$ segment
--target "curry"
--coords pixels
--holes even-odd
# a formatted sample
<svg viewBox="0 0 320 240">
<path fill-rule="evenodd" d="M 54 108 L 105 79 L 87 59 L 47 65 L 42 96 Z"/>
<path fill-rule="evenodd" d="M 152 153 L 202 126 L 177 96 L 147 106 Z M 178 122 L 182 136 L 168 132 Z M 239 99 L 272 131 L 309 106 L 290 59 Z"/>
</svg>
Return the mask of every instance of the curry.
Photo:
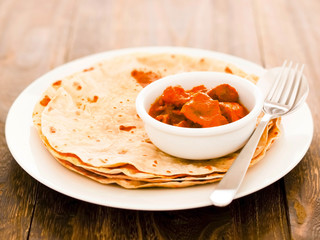
<svg viewBox="0 0 320 240">
<path fill-rule="evenodd" d="M 239 95 L 236 89 L 228 84 L 223 84 L 211 89 L 207 89 L 203 84 L 195 87 L 190 90 L 186 90 L 179 85 L 175 86 L 170 86 L 165 89 L 162 94 L 152 105 L 149 111 L 149 115 L 161 122 L 175 126 L 193 128 L 203 128 L 219 126 L 234 122 L 242 118 L 248 114 L 248 110 L 239 101 Z"/>
</svg>

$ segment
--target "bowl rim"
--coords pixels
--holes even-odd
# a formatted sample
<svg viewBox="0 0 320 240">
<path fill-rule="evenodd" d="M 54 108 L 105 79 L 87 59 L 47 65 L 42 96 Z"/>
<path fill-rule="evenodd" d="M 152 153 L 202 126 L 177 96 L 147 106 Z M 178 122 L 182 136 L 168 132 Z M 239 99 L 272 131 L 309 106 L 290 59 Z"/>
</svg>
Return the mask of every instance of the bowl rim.
<svg viewBox="0 0 320 240">
<path fill-rule="evenodd" d="M 141 90 L 137 96 L 136 101 L 136 110 L 140 118 L 141 118 L 145 125 L 147 124 L 159 130 L 172 134 L 184 136 L 204 136 L 217 135 L 227 133 L 238 129 L 246 125 L 253 118 L 258 117 L 262 110 L 263 102 L 263 96 L 260 89 L 253 83 L 249 80 L 236 75 L 221 72 L 199 71 L 193 72 L 187 72 L 179 73 L 167 76 L 159 79 L 149 84 Z M 211 76 L 218 77 L 226 77 L 227 81 L 231 79 L 240 80 L 241 84 L 245 85 L 254 91 L 250 91 L 253 95 L 256 100 L 256 103 L 250 112 L 244 117 L 234 122 L 219 126 L 204 128 L 193 128 L 181 127 L 175 126 L 160 122 L 149 115 L 144 105 L 145 100 L 149 92 L 160 87 L 173 85 L 175 84 L 169 84 L 175 79 L 180 79 L 187 76 L 189 77 L 194 76 L 206 78 Z M 196 86 L 201 85 L 201 79 L 198 85 L 194 85 Z M 155 101 L 158 96 L 156 96 L 153 102 Z M 215 79 L 212 81 L 216 81 Z"/>
</svg>

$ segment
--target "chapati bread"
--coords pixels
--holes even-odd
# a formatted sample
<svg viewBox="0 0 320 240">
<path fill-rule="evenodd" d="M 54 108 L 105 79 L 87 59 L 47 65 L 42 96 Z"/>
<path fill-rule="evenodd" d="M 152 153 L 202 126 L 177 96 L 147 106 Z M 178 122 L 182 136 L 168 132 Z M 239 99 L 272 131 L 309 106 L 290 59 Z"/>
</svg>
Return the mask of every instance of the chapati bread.
<svg viewBox="0 0 320 240">
<path fill-rule="evenodd" d="M 221 158 L 202 161 L 187 160 L 173 157 L 161 151 L 152 144 L 144 129 L 143 124 L 135 110 L 135 99 L 140 90 L 147 84 L 160 78 L 173 74 L 190 71 L 217 71 L 235 74 L 255 83 L 259 79 L 255 76 L 247 74 L 235 66 L 218 60 L 206 58 L 199 58 L 175 54 L 160 54 L 138 53 L 119 56 L 96 64 L 90 68 L 55 81 L 51 85 L 44 93 L 34 109 L 33 116 L 34 124 L 38 131 L 40 137 L 47 149 L 63 166 L 103 184 L 116 183 L 126 188 L 156 187 L 183 187 L 213 182 L 220 180 L 238 154 L 237 152 Z M 261 138 L 251 163 L 252 165 L 261 160 L 274 141 L 280 134 L 279 124 L 281 119 L 275 119 L 270 121 Z"/>
</svg>

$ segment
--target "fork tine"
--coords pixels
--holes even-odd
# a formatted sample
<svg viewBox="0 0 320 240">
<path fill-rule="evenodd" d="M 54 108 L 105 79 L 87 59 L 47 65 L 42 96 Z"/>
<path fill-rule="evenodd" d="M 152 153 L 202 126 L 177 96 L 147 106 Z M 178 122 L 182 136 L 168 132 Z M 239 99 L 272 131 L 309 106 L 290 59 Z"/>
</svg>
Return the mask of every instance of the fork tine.
<svg viewBox="0 0 320 240">
<path fill-rule="evenodd" d="M 288 104 L 291 109 L 296 99 L 299 88 L 301 83 L 303 72 L 304 67 L 305 65 L 303 64 L 300 69 L 300 70 L 294 79 L 295 81 L 294 80 L 292 91 L 290 96 L 287 102 L 287 106 Z"/>
<path fill-rule="evenodd" d="M 282 76 L 285 69 L 286 63 L 287 65 L 287 60 L 285 60 L 282 65 L 280 73 L 278 74 L 276 79 L 266 98 L 267 99 L 270 101 L 271 101 L 277 90 L 281 80 L 282 80 Z"/>
<path fill-rule="evenodd" d="M 288 69 L 288 77 L 286 82 L 285 87 L 283 90 L 283 91 L 279 100 L 279 103 L 284 104 L 286 104 L 288 100 L 289 94 L 293 92 L 292 91 L 294 84 L 295 80 L 295 76 L 296 76 L 299 64 L 296 64 L 294 70 Z"/>
<path fill-rule="evenodd" d="M 286 85 L 289 74 L 291 71 L 292 65 L 292 61 L 290 61 L 289 64 L 289 66 L 287 67 L 284 66 L 284 68 L 280 76 L 280 79 L 279 84 L 278 84 L 274 94 L 273 95 L 271 99 L 271 101 L 274 101 L 279 102 L 282 95 L 284 89 Z"/>
</svg>

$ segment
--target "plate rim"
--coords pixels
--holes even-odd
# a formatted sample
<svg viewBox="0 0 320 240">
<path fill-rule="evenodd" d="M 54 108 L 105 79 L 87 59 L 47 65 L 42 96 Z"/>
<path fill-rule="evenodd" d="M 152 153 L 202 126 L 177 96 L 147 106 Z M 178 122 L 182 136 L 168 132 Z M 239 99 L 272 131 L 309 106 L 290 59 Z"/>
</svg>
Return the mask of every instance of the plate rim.
<svg viewBox="0 0 320 240">
<path fill-rule="evenodd" d="M 15 160 L 23 170 L 39 182 L 56 191 L 73 198 L 99 205 L 134 210 L 150 210 L 154 211 L 177 210 L 189 209 L 208 206 L 211 205 L 207 201 L 195 203 L 194 205 L 184 206 L 163 206 L 165 207 L 148 205 L 144 206 L 136 206 L 120 203 L 103 203 L 82 197 L 73 195 L 63 190 L 58 189 L 47 181 L 43 181 L 43 179 L 31 172 L 17 159 L 10 137 L 10 119 L 14 113 L 15 107 L 19 100 L 23 97 L 25 93 L 36 86 L 40 82 L 46 85 L 50 85 L 50 76 L 56 72 L 65 71 L 70 68 L 78 68 L 78 72 L 85 67 L 106 59 L 125 54 L 144 51 L 150 52 L 175 52 L 188 55 L 196 54 L 197 55 L 204 54 L 212 58 L 216 58 L 225 61 L 227 61 L 238 66 L 245 71 L 249 71 L 242 66 L 250 66 L 254 69 L 253 73 L 258 75 L 258 71 L 260 76 L 266 71 L 263 67 L 257 64 L 239 57 L 219 52 L 204 49 L 183 47 L 161 46 L 156 47 L 143 47 L 118 49 L 94 54 L 82 57 L 63 64 L 47 72 L 30 83 L 15 99 L 8 112 L 5 124 L 5 138 L 10 152 Z M 305 102 L 303 109 L 309 114 L 311 125 L 309 131 L 311 131 L 311 135 L 307 144 L 305 144 L 303 151 L 300 152 L 299 160 L 293 164 L 284 171 L 285 173 L 278 177 L 276 180 L 272 179 L 266 184 L 257 189 L 244 191 L 240 191 L 235 198 L 239 198 L 260 190 L 275 182 L 284 176 L 289 172 L 300 162 L 307 151 L 312 141 L 314 129 L 312 115 L 308 106 Z M 196 188 L 197 186 L 189 187 L 189 189 Z M 70 75 L 73 71 L 70 73 L 66 73 L 65 76 Z M 127 190 L 130 191 L 138 191 L 136 190 Z M 104 185 L 105 187 L 109 187 L 108 185 Z M 147 191 L 149 189 L 143 189 Z"/>
</svg>

